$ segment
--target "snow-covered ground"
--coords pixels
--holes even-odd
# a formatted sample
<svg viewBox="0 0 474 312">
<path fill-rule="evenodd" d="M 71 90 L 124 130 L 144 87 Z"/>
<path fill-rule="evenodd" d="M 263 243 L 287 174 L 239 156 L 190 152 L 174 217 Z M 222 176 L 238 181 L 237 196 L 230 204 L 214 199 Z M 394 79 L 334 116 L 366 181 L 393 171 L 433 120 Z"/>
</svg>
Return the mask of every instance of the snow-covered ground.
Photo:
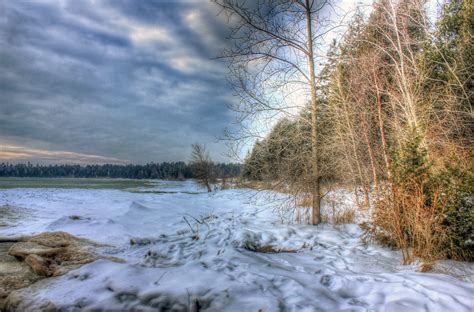
<svg viewBox="0 0 474 312">
<path fill-rule="evenodd" d="M 359 238 L 361 233 L 357 225 L 332 226 L 284 225 L 273 211 L 275 204 L 266 197 L 254 197 L 255 190 L 226 190 L 209 194 L 204 192 L 193 182 L 160 182 L 145 192 L 110 190 L 56 189 L 22 189 L 0 190 L 0 204 L 21 207 L 22 218 L 9 227 L 0 227 L 0 235 L 12 235 L 34 233 L 45 231 L 63 231 L 109 244 L 101 252 L 125 259 L 127 263 L 117 263 L 106 260 L 97 261 L 60 277 L 43 280 L 28 289 L 24 309 L 35 310 L 49 301 L 70 311 L 76 309 L 112 310 L 236 311 L 369 311 L 474 311 L 474 265 L 446 261 L 439 264 L 437 271 L 430 273 L 417 272 L 417 266 L 402 266 L 399 253 L 373 245 L 364 246 Z M 295 250 L 299 252 L 267 253 L 254 252 L 248 249 L 272 245 L 276 249 Z M 441 272 L 448 269 L 454 273 L 448 275 Z M 70 218 L 74 214 L 81 218 Z"/>
</svg>

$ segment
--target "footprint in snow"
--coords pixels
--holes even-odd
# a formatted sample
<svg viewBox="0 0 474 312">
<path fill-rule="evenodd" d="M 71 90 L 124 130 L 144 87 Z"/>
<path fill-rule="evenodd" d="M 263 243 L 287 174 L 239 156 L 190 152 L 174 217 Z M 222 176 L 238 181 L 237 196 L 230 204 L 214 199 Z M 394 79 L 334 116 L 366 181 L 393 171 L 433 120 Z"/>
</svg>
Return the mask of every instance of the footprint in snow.
<svg viewBox="0 0 474 312">
<path fill-rule="evenodd" d="M 320 283 L 328 288 L 331 284 L 332 279 L 331 276 L 327 275 L 323 275 L 320 280 Z"/>
</svg>

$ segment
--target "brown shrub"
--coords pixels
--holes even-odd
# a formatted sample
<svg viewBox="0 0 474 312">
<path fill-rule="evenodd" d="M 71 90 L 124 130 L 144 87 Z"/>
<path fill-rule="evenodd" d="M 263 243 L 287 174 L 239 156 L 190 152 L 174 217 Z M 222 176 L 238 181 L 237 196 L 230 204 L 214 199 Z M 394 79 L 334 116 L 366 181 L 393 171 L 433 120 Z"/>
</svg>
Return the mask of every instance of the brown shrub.
<svg viewBox="0 0 474 312">
<path fill-rule="evenodd" d="M 427 195 L 424 183 L 420 180 L 417 181 L 413 180 L 406 184 L 400 184 L 392 187 L 390 193 L 382 197 L 375 203 L 376 209 L 371 223 L 362 225 L 365 231 L 366 237 L 384 245 L 395 247 L 401 249 L 404 265 L 412 262 L 415 256 L 428 261 L 445 258 L 446 254 L 445 246 L 449 240 L 449 236 L 447 230 L 443 225 L 444 217 L 443 219 L 444 204 L 440 199 L 440 192 L 436 190 Z"/>
</svg>

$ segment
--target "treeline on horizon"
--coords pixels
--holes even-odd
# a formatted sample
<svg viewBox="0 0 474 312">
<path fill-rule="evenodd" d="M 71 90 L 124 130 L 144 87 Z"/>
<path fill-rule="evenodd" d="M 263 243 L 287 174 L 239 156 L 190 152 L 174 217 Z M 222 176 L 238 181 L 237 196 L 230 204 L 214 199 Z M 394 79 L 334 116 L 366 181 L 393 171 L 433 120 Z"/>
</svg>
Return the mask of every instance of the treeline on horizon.
<svg viewBox="0 0 474 312">
<path fill-rule="evenodd" d="M 26 163 L 13 164 L 9 163 L 0 163 L 0 177 L 31 177 L 50 178 L 57 177 L 80 178 L 116 178 L 139 179 L 189 179 L 194 178 L 193 171 L 193 165 L 180 161 L 178 162 L 171 162 L 151 163 L 143 165 L 136 165 L 132 164 L 124 165 L 109 164 L 99 165 L 76 165 L 66 164 L 46 165 Z M 230 178 L 239 176 L 242 165 L 235 163 L 217 163 L 213 164 L 215 173 L 217 178 Z"/>
</svg>

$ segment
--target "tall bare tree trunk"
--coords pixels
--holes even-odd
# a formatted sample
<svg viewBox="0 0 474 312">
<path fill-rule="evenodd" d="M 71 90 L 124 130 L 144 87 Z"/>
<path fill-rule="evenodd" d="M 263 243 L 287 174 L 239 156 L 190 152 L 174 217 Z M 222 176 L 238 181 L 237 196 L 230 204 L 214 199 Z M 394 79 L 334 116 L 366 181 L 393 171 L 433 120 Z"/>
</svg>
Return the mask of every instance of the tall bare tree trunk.
<svg viewBox="0 0 474 312">
<path fill-rule="evenodd" d="M 391 171 L 390 160 L 387 149 L 387 145 L 385 137 L 384 123 L 383 119 L 382 110 L 382 101 L 380 93 L 377 76 L 374 69 L 373 73 L 375 85 L 377 100 L 377 109 L 378 115 L 379 129 L 381 137 L 383 153 L 387 172 L 387 176 L 390 181 L 391 179 Z"/>
<path fill-rule="evenodd" d="M 343 113 L 346 124 L 346 127 L 349 132 L 350 142 L 354 159 L 356 164 L 358 174 L 360 183 L 363 187 L 365 201 L 364 206 L 368 207 L 367 206 L 369 202 L 369 194 L 367 186 L 368 184 L 366 176 L 364 171 L 363 173 L 361 162 L 359 158 L 359 154 L 357 150 L 357 140 L 354 127 L 350 119 L 349 112 L 349 107 L 347 103 L 348 101 L 347 97 L 344 95 L 342 86 L 340 72 L 337 75 L 337 84 L 340 91 L 344 114 Z M 357 204 L 360 205 L 359 201 L 357 199 Z M 356 197 L 357 195 L 357 187 L 356 189 Z M 357 184 L 357 181 L 354 182 Z"/>
<path fill-rule="evenodd" d="M 372 173 L 372 177 L 375 185 L 377 185 L 378 180 L 377 177 L 376 163 L 373 150 L 372 148 L 372 144 L 370 138 L 369 128 L 368 123 L 365 116 L 360 112 L 359 111 L 359 116 L 362 126 L 363 133 L 366 144 L 370 162 Z"/>
<path fill-rule="evenodd" d="M 318 140 L 318 129 L 317 112 L 318 104 L 317 106 L 316 84 L 314 60 L 312 27 L 311 14 L 311 8 L 310 1 L 306 0 L 307 35 L 308 39 L 308 55 L 310 75 L 311 95 L 312 130 L 311 134 L 312 144 L 312 166 L 313 182 L 314 184 L 312 192 L 312 224 L 315 225 L 321 223 L 321 197 L 320 182 Z"/>
<path fill-rule="evenodd" d="M 249 116 L 255 117 L 272 118 L 287 115 L 294 116 L 293 108 L 286 98 L 290 89 L 296 86 L 296 90 L 301 90 L 301 84 L 309 85 L 311 93 L 311 152 L 310 159 L 304 161 L 305 166 L 311 166 L 307 177 L 301 178 L 305 183 L 295 181 L 290 172 L 282 182 L 291 184 L 295 191 L 303 185 L 305 194 L 310 193 L 312 197 L 311 210 L 312 225 L 321 223 L 321 183 L 322 179 L 320 135 L 318 126 L 320 109 L 317 96 L 316 75 L 315 71 L 316 45 L 327 33 L 323 29 L 318 33 L 319 27 L 323 28 L 333 24 L 328 17 L 324 8 L 330 5 L 330 1 L 302 0 L 283 1 L 263 0 L 248 1 L 253 5 L 246 5 L 245 1 L 225 0 L 213 0 L 225 13 L 228 21 L 232 20 L 232 35 L 235 45 L 224 53 L 223 57 L 230 59 L 230 66 L 234 85 L 241 99 L 240 103 L 233 108 L 242 115 L 242 130 L 252 137 L 252 129 L 258 137 L 262 130 L 245 124 Z M 324 22 L 319 19 L 320 15 Z"/>
<path fill-rule="evenodd" d="M 369 156 L 372 173 L 372 180 L 373 178 L 375 192 L 378 193 L 379 189 L 378 184 L 378 180 L 376 167 L 376 163 L 371 143 L 369 136 L 367 123 L 362 114 L 360 114 L 362 122 L 364 136 L 366 143 Z M 366 186 L 366 190 L 367 198 L 366 196 L 367 204 L 367 208 L 370 208 L 370 199 L 368 195 L 369 195 L 370 189 L 370 179 L 369 181 L 369 185 Z"/>
<path fill-rule="evenodd" d="M 207 187 L 207 191 L 210 192 L 212 192 L 212 189 L 210 185 L 209 179 L 206 177 L 205 182 L 205 186 Z"/>
</svg>

